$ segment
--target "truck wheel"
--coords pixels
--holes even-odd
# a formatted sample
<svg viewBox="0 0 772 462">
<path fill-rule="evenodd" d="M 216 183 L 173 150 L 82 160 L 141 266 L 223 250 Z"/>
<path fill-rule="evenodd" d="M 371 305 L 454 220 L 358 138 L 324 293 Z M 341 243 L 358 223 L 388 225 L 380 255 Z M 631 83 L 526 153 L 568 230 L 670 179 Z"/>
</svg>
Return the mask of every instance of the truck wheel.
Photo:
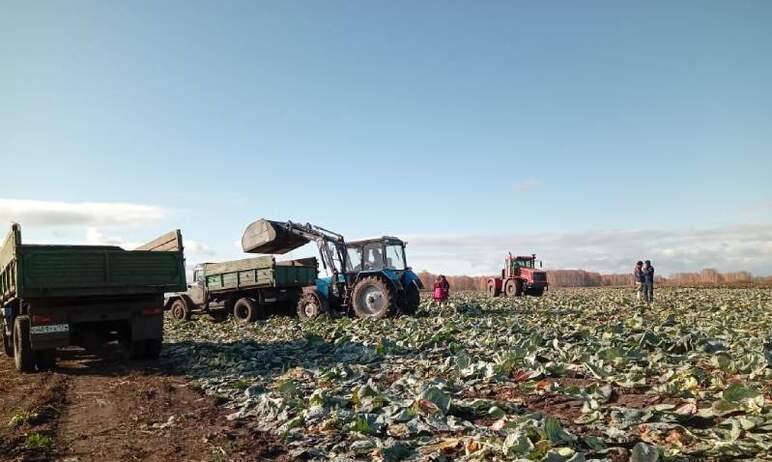
<svg viewBox="0 0 772 462">
<path fill-rule="evenodd" d="M 233 310 L 233 315 L 236 320 L 245 323 L 250 323 L 255 322 L 258 318 L 258 306 L 252 299 L 244 297 L 238 300 L 235 304 Z"/>
<path fill-rule="evenodd" d="M 13 338 L 15 367 L 18 371 L 25 372 L 33 372 L 35 368 L 35 360 L 30 343 L 30 319 L 26 316 L 17 316 L 15 320 Z"/>
<path fill-rule="evenodd" d="M 2 326 L 2 335 L 3 347 L 5 354 L 9 357 L 14 357 L 14 349 L 11 337 L 5 333 L 5 326 Z"/>
<path fill-rule="evenodd" d="M 496 287 L 496 285 L 495 281 L 489 281 L 487 287 L 487 292 L 489 296 L 489 297 L 494 298 L 499 296 L 501 291 L 500 290 L 500 289 Z"/>
<path fill-rule="evenodd" d="M 192 315 L 191 311 L 187 304 L 183 299 L 180 298 L 175 300 L 172 304 L 170 309 L 170 313 L 173 319 L 180 320 L 189 321 Z"/>
<path fill-rule="evenodd" d="M 56 349 L 48 349 L 46 350 L 40 350 L 34 352 L 35 360 L 38 370 L 44 371 L 45 370 L 51 370 L 55 368 L 56 364 Z"/>
<path fill-rule="evenodd" d="M 410 315 L 414 315 L 416 312 L 420 304 L 420 293 L 418 289 L 415 284 L 411 283 L 406 289 L 405 298 L 405 307 L 401 310 L 403 314 Z"/>
<path fill-rule="evenodd" d="M 380 319 L 390 315 L 394 312 L 394 298 L 390 286 L 380 278 L 371 276 L 363 279 L 355 286 L 352 296 L 353 302 L 353 309 L 357 317 L 364 318 Z"/>
<path fill-rule="evenodd" d="M 296 307 L 296 311 L 299 319 L 304 320 L 311 320 L 327 314 L 330 308 L 316 295 L 311 293 L 305 293 L 298 301 Z"/>
</svg>

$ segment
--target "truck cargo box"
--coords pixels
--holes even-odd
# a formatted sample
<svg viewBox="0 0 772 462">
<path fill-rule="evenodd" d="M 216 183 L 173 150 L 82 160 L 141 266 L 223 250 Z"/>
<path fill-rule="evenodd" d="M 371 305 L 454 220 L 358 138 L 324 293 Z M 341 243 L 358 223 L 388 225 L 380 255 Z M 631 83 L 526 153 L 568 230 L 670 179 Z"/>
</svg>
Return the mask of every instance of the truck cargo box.
<svg viewBox="0 0 772 462">
<path fill-rule="evenodd" d="M 207 263 L 203 265 L 205 281 L 208 290 L 213 291 L 267 287 L 279 287 L 279 288 L 308 286 L 313 284 L 317 278 L 318 270 L 316 259 L 310 259 L 280 262 L 276 262 L 273 256 L 261 256 L 247 259 L 218 263 Z"/>
<path fill-rule="evenodd" d="M 128 251 L 116 246 L 70 245 L 38 245 L 22 244 L 20 226 L 14 224 L 0 251 L 0 303 L 13 297 L 24 298 L 90 296 L 105 296 L 131 294 L 160 293 L 184 290 L 186 282 L 181 236 L 178 230 L 167 234 L 137 250 Z"/>
</svg>

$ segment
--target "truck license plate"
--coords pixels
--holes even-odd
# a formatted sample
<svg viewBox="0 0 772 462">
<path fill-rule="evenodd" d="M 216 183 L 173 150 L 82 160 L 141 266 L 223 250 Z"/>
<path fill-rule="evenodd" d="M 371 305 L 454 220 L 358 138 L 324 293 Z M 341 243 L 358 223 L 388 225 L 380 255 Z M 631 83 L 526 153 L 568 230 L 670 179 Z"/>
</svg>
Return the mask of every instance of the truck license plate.
<svg viewBox="0 0 772 462">
<path fill-rule="evenodd" d="M 44 325 L 32 326 L 30 329 L 31 334 L 37 334 L 58 333 L 69 332 L 69 324 L 54 324 L 52 325 Z"/>
</svg>

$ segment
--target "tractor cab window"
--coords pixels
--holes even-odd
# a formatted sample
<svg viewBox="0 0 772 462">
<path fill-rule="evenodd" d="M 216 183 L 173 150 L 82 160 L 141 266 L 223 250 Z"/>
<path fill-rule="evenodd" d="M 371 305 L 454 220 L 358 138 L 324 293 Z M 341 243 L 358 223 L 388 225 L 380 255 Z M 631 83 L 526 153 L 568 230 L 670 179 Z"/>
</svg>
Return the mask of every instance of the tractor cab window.
<svg viewBox="0 0 772 462">
<path fill-rule="evenodd" d="M 339 252 L 345 252 L 345 249 L 339 250 L 335 243 L 326 241 L 320 251 L 325 254 L 325 259 L 328 265 L 332 265 L 332 268 L 326 268 L 327 272 L 333 271 L 338 273 L 342 273 L 344 269 L 342 259 L 348 256 L 346 254 L 342 254 Z M 350 266 L 350 263 L 346 266 Z"/>
<path fill-rule="evenodd" d="M 390 244 L 386 246 L 386 267 L 391 269 L 400 270 L 406 270 L 406 264 L 403 245 L 399 244 Z"/>
<path fill-rule="evenodd" d="M 358 272 L 362 270 L 362 248 L 358 246 L 347 247 L 348 257 L 348 272 Z"/>
<path fill-rule="evenodd" d="M 534 268 L 534 260 L 530 260 L 518 259 L 516 261 L 515 259 L 515 264 L 517 267 Z"/>
<path fill-rule="evenodd" d="M 382 244 L 380 243 L 370 243 L 372 244 L 367 244 L 363 247 L 364 259 L 364 270 L 381 270 L 384 266 L 384 260 Z"/>
</svg>

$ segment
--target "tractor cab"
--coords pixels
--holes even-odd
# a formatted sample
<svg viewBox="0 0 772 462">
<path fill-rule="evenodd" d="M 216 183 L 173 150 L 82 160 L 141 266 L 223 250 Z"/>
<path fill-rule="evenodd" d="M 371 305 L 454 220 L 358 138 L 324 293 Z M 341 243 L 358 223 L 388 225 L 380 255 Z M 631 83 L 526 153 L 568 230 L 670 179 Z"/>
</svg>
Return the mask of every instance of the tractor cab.
<svg viewBox="0 0 772 462">
<path fill-rule="evenodd" d="M 519 274 L 521 268 L 528 269 L 536 269 L 536 263 L 537 261 L 535 255 L 527 256 L 513 256 L 510 254 L 506 260 L 507 265 L 509 268 L 511 275 Z M 539 261 L 539 268 L 543 264 Z"/>
<path fill-rule="evenodd" d="M 406 264 L 405 251 L 406 243 L 395 237 L 385 236 L 379 238 L 367 239 L 346 243 L 348 255 L 349 272 L 358 273 L 362 272 L 390 270 L 393 271 L 405 271 L 409 269 Z"/>
</svg>

